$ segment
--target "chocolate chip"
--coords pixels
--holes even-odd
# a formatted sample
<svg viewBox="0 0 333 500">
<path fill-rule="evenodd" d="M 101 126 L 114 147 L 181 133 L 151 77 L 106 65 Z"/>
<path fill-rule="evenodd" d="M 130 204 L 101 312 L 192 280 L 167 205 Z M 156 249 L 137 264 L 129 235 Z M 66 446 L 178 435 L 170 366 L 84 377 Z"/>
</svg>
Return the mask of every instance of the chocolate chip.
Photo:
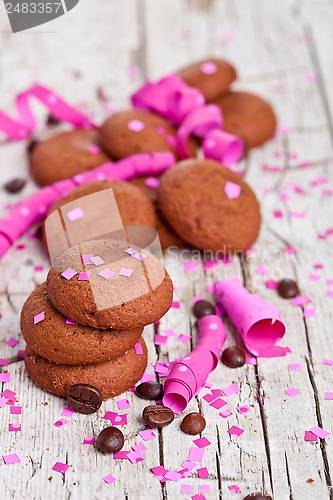
<svg viewBox="0 0 333 500">
<path fill-rule="evenodd" d="M 193 315 L 198 319 L 200 319 L 205 316 L 209 315 L 213 315 L 216 313 L 214 305 L 209 302 L 204 300 L 201 300 L 196 302 L 193 306 L 192 311 Z"/>
<path fill-rule="evenodd" d="M 142 399 L 149 400 L 161 400 L 163 397 L 163 387 L 161 383 L 150 381 L 152 382 L 144 382 L 137 386 L 136 391 L 136 395 Z"/>
<path fill-rule="evenodd" d="M 166 426 L 170 424 L 174 419 L 174 414 L 171 409 L 161 405 L 152 405 L 145 407 L 142 414 L 145 421 L 151 428 L 161 428 Z"/>
<path fill-rule="evenodd" d="M 124 436 L 122 432 L 116 427 L 108 427 L 103 429 L 96 439 L 95 445 L 98 450 L 105 453 L 113 453 L 119 451 L 123 448 L 124 442 Z"/>
<path fill-rule="evenodd" d="M 269 495 L 265 495 L 259 492 L 255 492 L 257 493 L 252 493 L 243 498 L 245 499 L 243 500 L 272 500 L 272 497 Z"/>
<path fill-rule="evenodd" d="M 3 186 L 5 190 L 9 193 L 16 193 L 20 192 L 23 189 L 26 184 L 26 179 L 16 178 L 8 182 Z"/>
<path fill-rule="evenodd" d="M 72 386 L 68 389 L 67 398 L 67 402 L 69 407 L 75 411 L 82 414 L 91 414 L 96 412 L 100 407 L 102 403 L 103 399 L 100 391 L 96 388 L 87 384 L 77 384 Z"/>
<path fill-rule="evenodd" d="M 223 363 L 227 366 L 231 368 L 236 368 L 240 367 L 244 365 L 246 361 L 246 357 L 244 352 L 243 351 L 243 350 L 236 346 L 233 346 L 228 348 L 223 351 L 221 359 Z"/>
<path fill-rule="evenodd" d="M 279 282 L 277 289 L 277 291 L 280 297 L 287 299 L 293 298 L 298 295 L 300 294 L 297 283 L 293 280 L 289 279 L 284 279 Z"/>
<path fill-rule="evenodd" d="M 192 435 L 196 435 L 203 431 L 204 430 L 206 426 L 206 422 L 204 418 L 200 413 L 196 412 L 192 412 L 192 413 L 187 414 L 182 421 L 181 425 L 181 429 L 186 433 Z"/>
</svg>

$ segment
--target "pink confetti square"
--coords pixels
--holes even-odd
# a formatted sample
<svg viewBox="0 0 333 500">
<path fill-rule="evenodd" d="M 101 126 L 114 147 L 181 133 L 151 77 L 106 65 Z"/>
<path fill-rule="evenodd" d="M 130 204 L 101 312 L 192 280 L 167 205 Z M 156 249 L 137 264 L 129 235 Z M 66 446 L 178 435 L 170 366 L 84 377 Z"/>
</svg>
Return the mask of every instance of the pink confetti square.
<svg viewBox="0 0 333 500">
<path fill-rule="evenodd" d="M 167 471 L 164 467 L 160 465 L 161 466 L 157 466 L 150 469 L 154 476 L 163 476 L 165 475 Z"/>
<path fill-rule="evenodd" d="M 4 461 L 5 464 L 7 465 L 11 464 L 20 463 L 21 461 L 17 454 L 11 454 L 7 455 L 3 455 L 2 457 Z"/>
<path fill-rule="evenodd" d="M 66 214 L 68 219 L 70 222 L 74 222 L 82 218 L 83 218 L 84 215 L 82 210 L 80 207 L 74 208 L 76 209 L 71 210 Z"/>
<path fill-rule="evenodd" d="M 145 382 L 155 381 L 155 374 L 150 374 L 147 373 L 143 374 L 143 375 L 140 380 L 142 383 Z"/>
<path fill-rule="evenodd" d="M 294 397 L 300 394 L 300 391 L 295 388 L 291 387 L 293 388 L 290 388 L 284 391 L 286 395 L 288 395 L 290 397 Z"/>
<path fill-rule="evenodd" d="M 70 408 L 66 407 L 62 410 L 61 416 L 66 417 L 70 417 L 74 414 L 74 410 Z"/>
<path fill-rule="evenodd" d="M 100 256 L 93 256 L 95 257 L 90 257 L 89 260 L 96 266 L 98 266 L 106 263 L 104 261 Z"/>
<path fill-rule="evenodd" d="M 325 395 L 325 400 L 333 400 L 333 392 L 326 392 Z"/>
<path fill-rule="evenodd" d="M 168 329 L 164 329 L 163 332 L 164 335 L 167 336 L 175 336 L 175 331 L 173 329 L 169 328 Z"/>
<path fill-rule="evenodd" d="M 152 188 L 152 189 L 156 189 L 158 188 L 160 184 L 160 180 L 158 178 L 150 176 L 151 177 L 146 178 L 144 182 L 146 186 Z"/>
<path fill-rule="evenodd" d="M 228 488 L 231 492 L 234 495 L 242 493 L 241 489 L 240 488 L 237 484 L 233 485 L 229 485 Z"/>
<path fill-rule="evenodd" d="M 224 188 L 225 193 L 227 197 L 227 198 L 231 200 L 236 199 L 240 196 L 241 190 L 241 186 L 230 181 L 227 181 Z"/>
<path fill-rule="evenodd" d="M 95 440 L 94 437 L 85 437 L 83 441 L 83 444 L 90 445 L 94 445 Z"/>
<path fill-rule="evenodd" d="M 210 404 L 212 402 L 218 397 L 208 393 L 207 394 L 203 396 L 203 399 Z"/>
<path fill-rule="evenodd" d="M 173 482 L 177 482 L 182 478 L 182 474 L 179 473 L 175 471 L 169 470 L 168 470 L 164 476 L 167 479 L 172 481 Z"/>
<path fill-rule="evenodd" d="M 52 468 L 52 470 L 53 470 L 60 473 L 64 475 L 67 471 L 69 467 L 69 465 L 64 463 L 56 462 Z"/>
<path fill-rule="evenodd" d="M 54 427 L 55 426 L 59 428 L 64 426 L 68 424 L 68 421 L 64 419 L 60 419 L 54 423 Z"/>
<path fill-rule="evenodd" d="M 309 430 L 315 435 L 322 439 L 324 439 L 330 435 L 331 434 L 327 431 L 318 426 L 315 426 Z"/>
<path fill-rule="evenodd" d="M 234 435 L 238 437 L 244 433 L 244 430 L 236 426 L 232 426 L 227 432 L 232 435 Z"/>
<path fill-rule="evenodd" d="M 191 447 L 189 452 L 188 459 L 189 461 L 200 462 L 203 460 L 204 450 L 205 452 L 204 448 L 195 447 Z"/>
<path fill-rule="evenodd" d="M 289 364 L 288 367 L 289 367 L 289 371 L 300 371 L 302 370 L 302 366 L 301 364 L 297 364 L 293 363 L 294 364 Z"/>
<path fill-rule="evenodd" d="M 117 459 L 122 460 L 127 459 L 127 456 L 130 451 L 121 450 L 121 451 L 116 452 L 113 454 L 113 458 L 119 460 Z"/>
<path fill-rule="evenodd" d="M 155 433 L 151 429 L 147 429 L 143 431 L 138 432 L 140 433 L 139 434 L 144 441 L 151 440 L 151 439 L 155 439 L 156 437 Z"/>
<path fill-rule="evenodd" d="M 137 250 L 132 248 L 133 247 L 130 247 L 124 250 L 127 254 L 132 255 L 138 252 Z"/>
<path fill-rule="evenodd" d="M 85 265 L 91 265 L 92 263 L 90 259 L 94 257 L 94 254 L 90 253 L 88 254 L 83 254 L 81 255 L 82 263 Z"/>
<path fill-rule="evenodd" d="M 145 127 L 145 125 L 142 121 L 138 120 L 132 120 L 127 124 L 128 129 L 134 132 L 138 132 L 142 131 Z"/>
<path fill-rule="evenodd" d="M 184 271 L 186 271 L 197 270 L 199 266 L 197 262 L 185 262 L 184 261 L 183 266 Z"/>
<path fill-rule="evenodd" d="M 118 275 L 125 277 L 130 277 L 132 275 L 133 271 L 133 270 L 126 268 L 121 268 L 119 272 L 118 271 Z"/>
<path fill-rule="evenodd" d="M 188 460 L 186 460 L 182 463 L 182 467 L 188 470 L 192 470 L 196 467 L 196 463 Z"/>
<path fill-rule="evenodd" d="M 88 148 L 88 152 L 93 155 L 96 155 L 100 153 L 101 151 L 100 147 L 99 146 L 95 144 L 90 144 Z"/>
<path fill-rule="evenodd" d="M 219 412 L 219 416 L 220 416 L 225 419 L 226 418 L 227 418 L 232 415 L 232 412 L 230 410 L 226 410 L 224 411 L 220 413 Z"/>
<path fill-rule="evenodd" d="M 297 296 L 292 299 L 291 304 L 297 306 L 302 306 L 307 305 L 310 301 L 311 300 L 307 297 L 303 296 Z"/>
<path fill-rule="evenodd" d="M 265 283 L 265 285 L 267 289 L 271 289 L 276 290 L 278 286 L 278 282 L 273 280 L 267 280 Z"/>
<path fill-rule="evenodd" d="M 0 366 L 3 367 L 8 365 L 9 364 L 9 360 L 8 359 L 0 358 Z"/>
<path fill-rule="evenodd" d="M 147 255 L 146 255 L 141 252 L 137 252 L 131 255 L 131 256 L 136 259 L 136 260 L 141 261 L 145 260 L 147 257 Z"/>
<path fill-rule="evenodd" d="M 222 388 L 223 394 L 226 396 L 235 395 L 233 394 L 238 394 L 240 391 L 240 389 L 237 383 L 234 383 L 229 386 L 225 388 Z"/>
<path fill-rule="evenodd" d="M 244 414 L 251 412 L 251 410 L 249 406 L 247 405 L 242 405 L 244 406 L 236 407 L 236 409 L 239 413 Z"/>
<path fill-rule="evenodd" d="M 66 319 L 66 324 L 69 325 L 75 326 L 79 324 L 73 321 L 69 318 Z"/>
<path fill-rule="evenodd" d="M 227 402 L 221 398 L 219 398 L 210 403 L 210 406 L 216 408 L 216 409 L 220 409 L 224 406 L 227 405 Z"/>
<path fill-rule="evenodd" d="M 19 342 L 19 340 L 14 338 L 11 338 L 6 341 L 6 345 L 8 345 L 10 347 L 15 347 Z M 34 317 L 34 324 L 36 324 L 35 321 L 35 319 L 37 316 L 44 315 L 44 313 L 45 312 L 43 312 L 38 315 Z M 42 321 L 44 318 L 44 316 L 36 322 L 39 323 L 37 322 Z"/>
<path fill-rule="evenodd" d="M 154 345 L 166 345 L 168 341 L 169 337 L 156 334 L 154 337 Z"/>
<path fill-rule="evenodd" d="M 173 301 L 171 307 L 172 308 L 179 309 L 180 307 L 180 302 L 178 301 Z"/>
<path fill-rule="evenodd" d="M 10 406 L 10 414 L 21 414 L 22 412 L 22 407 L 20 406 Z"/>
<path fill-rule="evenodd" d="M 144 460 L 146 458 L 140 454 L 134 451 L 132 452 L 127 453 L 127 459 L 133 464 L 138 463 Z"/>
<path fill-rule="evenodd" d="M 0 399 L 0 408 L 2 408 L 7 404 L 8 400 L 7 398 L 1 396 Z"/>
<path fill-rule="evenodd" d="M 90 277 L 90 272 L 80 272 L 78 276 L 78 280 L 81 281 L 89 281 Z"/>
<path fill-rule="evenodd" d="M 107 280 L 115 276 L 115 273 L 111 270 L 107 268 L 106 268 L 97 274 L 101 275 L 100 276 Z"/>
<path fill-rule="evenodd" d="M 9 423 L 8 430 L 11 432 L 17 432 L 21 431 L 21 424 L 17 423 Z"/>
<path fill-rule="evenodd" d="M 198 477 L 201 479 L 205 479 L 209 477 L 209 473 L 206 467 L 198 469 L 197 468 Z"/>
<path fill-rule="evenodd" d="M 127 425 L 128 421 L 127 419 L 127 415 L 123 414 L 117 414 L 112 421 L 113 425 L 117 426 L 123 425 Z"/>
<path fill-rule="evenodd" d="M 43 311 L 38 314 L 34 316 L 34 325 L 35 325 L 41 322 L 45 319 L 45 315 L 44 311 Z"/>
<path fill-rule="evenodd" d="M 202 64 L 201 64 L 200 68 L 203 74 L 204 73 L 206 75 L 211 75 L 216 73 L 217 71 L 217 67 L 214 63 L 210 62 L 206 62 Z"/>
<path fill-rule="evenodd" d="M 303 312 L 303 316 L 306 317 L 311 317 L 316 316 L 316 309 L 314 308 L 305 308 Z"/>
<path fill-rule="evenodd" d="M 77 273 L 76 271 L 70 268 L 68 268 L 60 275 L 62 276 L 66 279 L 69 280 L 74 277 Z"/>
<path fill-rule="evenodd" d="M 125 399 L 119 400 L 117 401 L 117 405 L 119 410 L 123 410 L 129 408 L 131 406 L 129 401 L 126 397 Z"/>
<path fill-rule="evenodd" d="M 200 448 L 203 448 L 208 446 L 212 444 L 211 443 L 206 437 L 202 437 L 202 438 L 195 439 L 193 442 Z"/>
<path fill-rule="evenodd" d="M 110 484 L 114 483 L 117 479 L 113 476 L 109 474 L 110 475 L 108 475 L 104 477 L 103 476 L 103 481 L 108 484 Z"/>
<path fill-rule="evenodd" d="M 316 442 L 318 439 L 318 438 L 315 434 L 310 431 L 305 431 L 304 436 L 304 440 L 307 441 L 312 441 Z"/>
<path fill-rule="evenodd" d="M 182 334 L 177 337 L 178 342 L 179 341 L 185 343 L 187 342 L 192 338 L 191 335 L 188 335 Z"/>
<path fill-rule="evenodd" d="M 143 353 L 143 348 L 141 344 L 140 343 L 136 343 L 135 345 L 134 343 L 134 348 L 137 355 L 142 355 Z"/>
<path fill-rule="evenodd" d="M 2 383 L 6 382 L 10 382 L 11 378 L 11 374 L 7 372 L 2 372 L 4 373 L 0 373 L 0 382 Z"/>
<path fill-rule="evenodd" d="M 133 444 L 132 449 L 138 453 L 141 453 L 147 450 L 147 448 L 143 443 L 139 443 L 139 444 L 134 445 Z"/>
</svg>

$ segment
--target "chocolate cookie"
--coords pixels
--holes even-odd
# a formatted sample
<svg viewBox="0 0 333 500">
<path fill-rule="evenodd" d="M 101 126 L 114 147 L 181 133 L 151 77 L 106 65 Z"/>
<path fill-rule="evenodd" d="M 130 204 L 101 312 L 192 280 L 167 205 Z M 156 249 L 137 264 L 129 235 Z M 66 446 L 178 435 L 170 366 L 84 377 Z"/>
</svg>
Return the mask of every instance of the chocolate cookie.
<svg viewBox="0 0 333 500">
<path fill-rule="evenodd" d="M 112 188 L 117 204 L 122 221 L 125 226 L 133 226 L 156 227 L 156 219 L 153 206 L 147 196 L 139 189 L 129 183 L 117 180 L 105 180 L 103 181 L 98 181 L 83 185 L 74 189 L 66 196 L 57 201 L 51 208 L 48 215 L 66 204 L 85 196 L 107 189 Z M 96 206 L 96 215 L 95 222 L 96 234 L 99 234 L 98 224 L 103 224 L 103 220 L 100 216 L 98 206 Z M 47 248 L 45 229 L 43 225 L 42 236 L 42 241 Z M 101 234 L 103 234 L 103 230 L 101 227 Z"/>
<path fill-rule="evenodd" d="M 172 305 L 173 287 L 169 275 L 157 258 L 145 250 L 139 252 L 121 241 L 109 240 L 85 241 L 68 249 L 55 260 L 47 278 L 47 292 L 54 307 L 67 317 L 80 324 L 98 328 L 112 328 L 122 330 L 128 330 L 153 323 L 162 317 Z M 83 264 L 82 256 L 93 254 L 95 263 Z M 73 273 L 89 273 L 88 280 L 81 280 L 82 275 Z M 128 252 L 133 253 L 132 257 Z"/>
<path fill-rule="evenodd" d="M 222 108 L 224 122 L 223 129 L 239 137 L 244 141 L 245 149 L 261 146 L 263 144 L 274 136 L 276 129 L 276 117 L 271 105 L 266 101 L 255 95 L 247 92 L 235 91 L 229 91 L 216 102 Z"/>
<path fill-rule="evenodd" d="M 65 179 L 70 178 L 77 174 L 93 169 L 105 163 L 111 159 L 100 149 L 98 137 L 98 132 L 94 130 L 77 129 L 75 130 L 59 133 L 46 140 L 37 143 L 31 152 L 30 163 L 32 176 L 39 185 L 44 186 Z"/>
<path fill-rule="evenodd" d="M 206 102 L 214 102 L 226 92 L 230 86 L 232 82 L 236 80 L 237 76 L 235 68 L 229 62 L 215 58 L 211 58 L 209 59 L 200 61 L 178 71 L 178 74 L 189 86 L 198 88 L 206 99 Z"/>
<path fill-rule="evenodd" d="M 179 163 L 162 176 L 159 191 L 159 202 L 163 214 L 175 231 L 195 247 L 205 250 L 222 251 L 226 254 L 230 251 L 246 250 L 256 239 L 260 229 L 261 216 L 258 202 L 255 195 L 249 186 L 241 177 L 214 161 L 199 160 L 187 160 Z"/>
<path fill-rule="evenodd" d="M 73 324 L 54 308 L 46 292 L 46 283 L 42 283 L 34 290 L 24 304 L 21 315 L 21 329 L 23 337 L 32 350 L 39 355 L 44 357 L 53 362 L 59 364 L 79 365 L 105 362 L 121 355 L 136 343 L 142 334 L 143 328 L 141 327 L 126 331 L 99 329 Z M 34 317 L 42 312 L 44 312 L 44 320 L 34 324 Z"/>
<path fill-rule="evenodd" d="M 101 125 L 99 137 L 101 144 L 114 160 L 121 159 L 133 154 L 146 153 L 165 151 L 171 151 L 177 159 L 176 140 L 177 129 L 173 126 L 165 119 L 159 116 L 149 112 L 134 109 L 119 112 L 112 115 Z M 191 157 L 195 157 L 197 148 L 195 141 L 191 138 L 188 144 L 188 150 Z"/>
<path fill-rule="evenodd" d="M 118 395 L 135 385 L 145 371 L 147 364 L 147 349 L 144 340 L 141 338 L 136 346 L 140 347 L 142 354 L 137 354 L 134 347 L 130 348 L 127 353 L 112 360 L 97 364 L 81 365 L 77 366 L 69 365 L 56 364 L 40 356 L 32 350 L 29 345 L 26 346 L 24 362 L 27 372 L 30 378 L 40 387 L 44 390 L 60 397 L 66 398 L 68 389 L 75 384 L 88 384 L 97 388 L 101 393 L 104 400 Z"/>
<path fill-rule="evenodd" d="M 177 235 L 168 223 L 164 218 L 162 214 L 159 206 L 158 197 L 158 193 L 157 189 L 150 187 L 146 183 L 150 176 L 140 176 L 130 180 L 129 183 L 134 185 L 141 189 L 145 193 L 146 193 L 154 207 L 156 219 L 156 227 L 162 249 L 166 249 L 173 246 L 177 247 L 181 247 L 186 245 L 182 239 Z"/>
</svg>

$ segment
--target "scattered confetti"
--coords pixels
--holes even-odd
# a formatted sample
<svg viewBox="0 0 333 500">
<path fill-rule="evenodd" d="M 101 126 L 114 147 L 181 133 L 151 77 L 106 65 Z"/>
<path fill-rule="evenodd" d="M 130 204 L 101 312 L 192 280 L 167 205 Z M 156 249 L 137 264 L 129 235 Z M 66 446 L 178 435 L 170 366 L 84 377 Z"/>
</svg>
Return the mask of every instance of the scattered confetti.
<svg viewBox="0 0 333 500">
<path fill-rule="evenodd" d="M 3 455 L 2 457 L 6 465 L 13 464 L 21 462 L 21 461 L 17 454 L 11 454 L 7 455 Z"/>
<path fill-rule="evenodd" d="M 236 199 L 240 196 L 241 190 L 241 186 L 238 184 L 232 183 L 234 182 L 227 181 L 224 188 L 225 193 L 227 197 L 227 198 L 231 200 Z"/>
<path fill-rule="evenodd" d="M 130 277 L 132 275 L 133 271 L 132 269 L 125 268 L 121 268 L 119 272 L 118 271 L 118 275 L 126 277 Z"/>
<path fill-rule="evenodd" d="M 300 391 L 297 389 L 292 387 L 292 388 L 287 389 L 284 391 L 286 395 L 288 395 L 290 397 L 294 397 L 300 394 Z"/>
<path fill-rule="evenodd" d="M 227 432 L 232 435 L 234 435 L 238 437 L 243 434 L 244 430 L 243 430 L 236 426 L 233 426 L 229 428 Z"/>
<path fill-rule="evenodd" d="M 74 222 L 82 218 L 83 218 L 84 215 L 82 210 L 80 207 L 74 208 L 76 209 L 71 210 L 66 214 L 68 219 L 70 222 Z"/>
<path fill-rule="evenodd" d="M 69 280 L 74 277 L 77 273 L 76 271 L 70 268 L 68 268 L 60 275 L 62 276 L 66 279 Z"/>
<path fill-rule="evenodd" d="M 115 274 L 111 269 L 106 268 L 99 272 L 98 274 L 105 279 L 108 280 L 116 275 Z"/>
<path fill-rule="evenodd" d="M 110 484 L 114 483 L 117 479 L 113 476 L 109 474 L 110 475 L 108 475 L 104 477 L 103 478 L 103 479 L 105 483 Z"/>
<path fill-rule="evenodd" d="M 78 280 L 81 281 L 89 281 L 90 277 L 90 272 L 80 272 L 78 276 Z"/>
</svg>

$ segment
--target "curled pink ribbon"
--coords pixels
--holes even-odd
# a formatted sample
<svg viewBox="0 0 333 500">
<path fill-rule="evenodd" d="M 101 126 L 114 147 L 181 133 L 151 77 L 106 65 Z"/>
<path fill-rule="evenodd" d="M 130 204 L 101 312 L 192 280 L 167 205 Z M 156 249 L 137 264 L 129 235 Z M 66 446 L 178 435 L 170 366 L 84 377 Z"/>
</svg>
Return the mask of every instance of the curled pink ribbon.
<svg viewBox="0 0 333 500">
<path fill-rule="evenodd" d="M 203 139 L 203 151 L 206 158 L 218 160 L 228 167 L 239 161 L 243 153 L 243 142 L 237 137 L 222 130 L 223 124 L 223 116 L 219 106 L 212 104 L 206 104 L 204 97 L 198 89 L 190 87 L 178 75 L 170 75 L 155 83 L 148 82 L 131 96 L 133 106 L 140 109 L 152 111 L 170 120 L 178 128 L 177 139 L 177 151 L 181 159 L 189 157 L 187 149 L 188 139 L 192 134 Z"/>
<path fill-rule="evenodd" d="M 86 115 L 80 112 L 70 105 L 54 92 L 43 86 L 37 84 L 18 95 L 15 102 L 18 116 L 14 119 L 4 112 L 0 111 L 0 129 L 10 140 L 20 140 L 29 136 L 36 127 L 36 119 L 31 108 L 30 99 L 34 97 L 46 106 L 51 114 L 56 118 L 62 121 L 68 122 L 77 127 L 86 128 L 95 128 L 95 126 Z"/>
</svg>

